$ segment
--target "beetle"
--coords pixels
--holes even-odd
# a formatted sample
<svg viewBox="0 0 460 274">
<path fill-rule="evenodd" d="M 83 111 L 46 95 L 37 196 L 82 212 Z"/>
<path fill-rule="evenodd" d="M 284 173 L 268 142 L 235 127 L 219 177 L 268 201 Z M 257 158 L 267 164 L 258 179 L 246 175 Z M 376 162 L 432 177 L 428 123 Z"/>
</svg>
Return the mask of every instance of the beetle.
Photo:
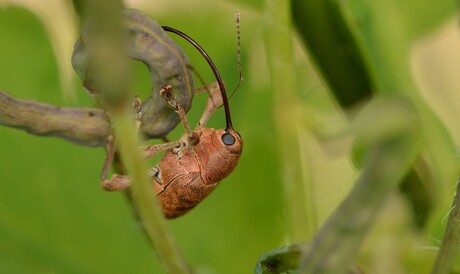
<svg viewBox="0 0 460 274">
<path fill-rule="evenodd" d="M 162 144 L 145 146 L 141 148 L 144 158 L 148 159 L 162 151 L 166 150 L 165 154 L 158 164 L 148 170 L 151 179 L 151 183 L 161 204 L 165 218 L 173 218 L 181 216 L 191 210 L 213 191 L 220 181 L 227 177 L 235 168 L 241 155 L 243 147 L 243 140 L 240 135 L 233 127 L 228 99 L 223 81 L 214 63 L 202 47 L 186 34 L 173 28 L 163 26 L 164 30 L 175 33 L 189 42 L 201 53 L 210 66 L 216 78 L 217 86 L 211 90 L 206 108 L 196 128 L 192 132 L 188 123 L 184 106 L 175 99 L 172 85 L 166 85 L 158 92 L 178 114 L 186 132 L 179 140 Z M 114 174 L 109 180 L 103 174 L 102 187 L 108 191 L 114 191 L 126 189 L 130 184 L 130 178 L 125 175 Z M 224 106 L 226 121 L 226 127 L 222 129 L 207 128 L 206 124 L 210 116 L 220 105 Z M 241 84 L 243 79 L 240 72 L 240 81 L 237 87 Z M 143 113 L 138 112 L 138 121 Z M 239 28 L 238 30 L 238 46 L 239 44 Z M 239 45 L 238 47 L 238 61 L 239 57 Z M 104 169 L 108 168 L 107 164 Z"/>
</svg>

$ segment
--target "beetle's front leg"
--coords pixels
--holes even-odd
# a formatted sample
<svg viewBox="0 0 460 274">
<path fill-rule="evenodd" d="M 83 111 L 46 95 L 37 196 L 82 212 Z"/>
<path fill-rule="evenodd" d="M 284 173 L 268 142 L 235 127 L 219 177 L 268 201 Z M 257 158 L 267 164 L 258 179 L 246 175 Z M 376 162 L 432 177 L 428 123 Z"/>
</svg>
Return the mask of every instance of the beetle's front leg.
<svg viewBox="0 0 460 274">
<path fill-rule="evenodd" d="M 104 190 L 109 191 L 119 191 L 124 190 L 129 187 L 131 182 L 129 177 L 125 175 L 113 174 L 109 180 L 103 177 L 101 183 Z M 181 150 L 186 145 L 180 141 L 173 141 L 175 142 L 170 142 L 162 144 L 152 145 L 145 146 L 140 149 L 145 159 L 151 158 L 160 152 L 171 149 L 176 150 Z M 148 170 L 150 176 L 156 176 L 154 175 L 160 172 L 154 172 L 159 169 L 155 167 Z M 102 176 L 106 176 L 106 172 L 103 172 Z M 156 189 L 157 193 L 161 189 Z"/>
<path fill-rule="evenodd" d="M 163 151 L 171 149 L 177 149 L 183 146 L 182 142 L 180 141 L 172 141 L 174 142 L 169 142 L 161 144 L 142 146 L 141 150 L 145 159 L 148 159 L 154 156 Z"/>
</svg>

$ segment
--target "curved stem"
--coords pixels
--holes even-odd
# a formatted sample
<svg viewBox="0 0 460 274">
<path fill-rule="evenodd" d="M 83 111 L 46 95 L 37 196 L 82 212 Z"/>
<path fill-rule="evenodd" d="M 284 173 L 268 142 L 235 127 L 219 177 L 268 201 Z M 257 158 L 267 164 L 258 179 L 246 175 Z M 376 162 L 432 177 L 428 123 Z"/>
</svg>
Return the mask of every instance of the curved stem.
<svg viewBox="0 0 460 274">
<path fill-rule="evenodd" d="M 21 129 L 29 133 L 42 136 L 56 136 L 76 143 L 81 145 L 94 146 L 103 146 L 107 143 L 107 138 L 110 132 L 110 125 L 104 113 L 101 109 L 80 107 L 81 108 L 61 107 L 29 100 L 17 99 L 6 93 L 0 91 L 0 125 Z"/>
<path fill-rule="evenodd" d="M 311 245 L 311 249 L 303 254 L 300 265 L 300 273 L 347 273 L 349 267 L 353 265 L 365 236 L 375 222 L 382 204 L 410 169 L 419 152 L 421 144 L 420 131 L 420 122 L 412 106 L 406 101 L 398 99 L 394 100 L 386 100 L 376 101 L 362 113 L 354 124 L 361 144 L 368 146 L 364 169 L 360 177 L 349 194 L 330 217 L 315 236 Z M 383 115 L 390 110 L 392 115 Z"/>
<path fill-rule="evenodd" d="M 139 152 L 139 144 L 131 113 L 129 110 L 125 113 L 118 113 L 113 116 L 114 126 L 118 141 L 121 158 L 126 168 L 132 179 L 132 183 L 131 188 L 133 201 L 146 232 L 156 251 L 168 273 L 190 273 L 187 266 L 176 245 L 167 224 L 148 178 L 146 164 Z"/>
</svg>

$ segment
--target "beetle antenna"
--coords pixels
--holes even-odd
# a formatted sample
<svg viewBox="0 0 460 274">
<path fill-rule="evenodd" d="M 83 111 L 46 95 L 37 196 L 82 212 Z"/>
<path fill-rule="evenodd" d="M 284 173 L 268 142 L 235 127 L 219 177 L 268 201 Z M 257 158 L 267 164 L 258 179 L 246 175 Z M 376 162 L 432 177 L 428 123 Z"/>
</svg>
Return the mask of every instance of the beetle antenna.
<svg viewBox="0 0 460 274">
<path fill-rule="evenodd" d="M 174 33 L 185 39 L 197 49 L 209 64 L 215 76 L 219 86 L 221 93 L 225 111 L 226 121 L 226 130 L 233 129 L 230 112 L 228 100 L 226 93 L 224 84 L 222 79 L 215 65 L 212 60 L 203 48 L 195 41 L 190 37 L 184 33 L 178 30 L 171 27 L 165 26 L 161 27 L 166 31 Z"/>
<path fill-rule="evenodd" d="M 240 33 L 240 15 L 239 11 L 236 11 L 235 14 L 235 18 L 237 33 L 237 67 L 239 74 L 239 81 L 237 85 L 229 97 L 230 100 L 231 98 L 241 85 L 244 80 L 242 69 L 241 60 L 241 45 L 240 40 L 241 42 Z"/>
</svg>

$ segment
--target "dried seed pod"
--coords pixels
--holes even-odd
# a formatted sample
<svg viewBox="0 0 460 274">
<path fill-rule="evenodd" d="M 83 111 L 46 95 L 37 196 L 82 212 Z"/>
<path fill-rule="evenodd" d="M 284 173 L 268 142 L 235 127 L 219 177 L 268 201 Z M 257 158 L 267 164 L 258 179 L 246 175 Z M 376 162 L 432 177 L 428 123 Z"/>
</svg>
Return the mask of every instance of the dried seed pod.
<svg viewBox="0 0 460 274">
<path fill-rule="evenodd" d="M 123 25 L 126 36 L 126 43 L 127 55 L 131 58 L 140 61 L 146 65 L 150 73 L 152 89 L 148 98 L 143 100 L 141 110 L 142 114 L 140 132 L 147 138 L 158 138 L 166 136 L 180 121 L 174 109 L 170 108 L 158 92 L 164 85 L 171 85 L 175 99 L 182 105 L 186 111 L 190 110 L 194 87 L 188 58 L 182 50 L 165 32 L 162 27 L 142 13 L 136 10 L 125 10 L 123 14 Z M 89 33 L 91 29 L 91 19 L 85 26 L 80 38 L 76 41 L 72 58 L 72 64 L 75 70 L 82 80 L 85 87 L 90 93 L 97 96 L 98 92 L 98 79 L 88 54 L 88 47 L 92 47 Z"/>
</svg>

